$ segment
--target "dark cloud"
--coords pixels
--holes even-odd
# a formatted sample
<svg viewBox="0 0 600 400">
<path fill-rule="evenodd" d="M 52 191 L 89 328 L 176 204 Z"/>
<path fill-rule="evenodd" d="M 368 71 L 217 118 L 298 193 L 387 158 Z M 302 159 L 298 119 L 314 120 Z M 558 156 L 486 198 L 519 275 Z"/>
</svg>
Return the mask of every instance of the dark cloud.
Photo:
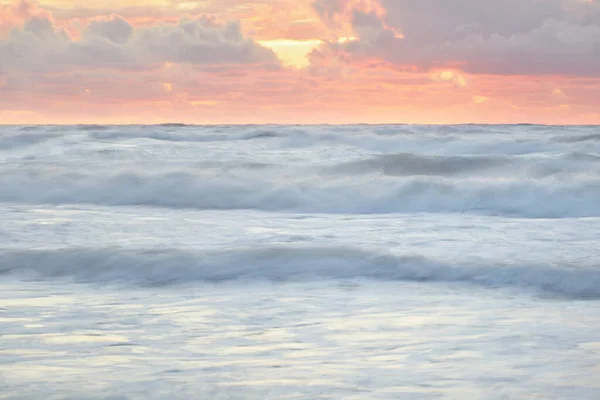
<svg viewBox="0 0 600 400">
<path fill-rule="evenodd" d="M 220 24 L 207 17 L 186 20 L 182 20 L 177 24 L 160 23 L 149 27 L 135 29 L 125 20 L 117 16 L 105 19 L 91 21 L 82 33 L 81 38 L 74 40 L 64 31 L 55 26 L 52 20 L 46 17 L 33 16 L 28 19 L 22 27 L 12 29 L 8 37 L 0 40 L 0 73 L 13 70 L 39 72 L 49 72 L 74 66 L 115 68 L 124 69 L 146 69 L 165 62 L 198 64 L 202 65 L 223 64 L 276 63 L 277 59 L 273 52 L 243 36 L 238 22 Z"/>
<path fill-rule="evenodd" d="M 92 20 L 87 27 L 85 34 L 87 38 L 94 37 L 102 37 L 107 39 L 114 43 L 124 44 L 130 40 L 134 33 L 133 27 L 121 17 L 113 17 L 112 19 L 106 20 Z"/>
<path fill-rule="evenodd" d="M 371 12 L 356 7 L 349 18 L 359 40 L 344 44 L 330 43 L 330 50 L 338 51 L 355 58 L 379 58 L 398 65 L 412 66 L 418 70 L 428 70 L 438 68 L 457 68 L 470 73 L 509 74 L 550 74 L 600 76 L 600 3 L 580 0 L 505 0 L 501 1 L 463 0 L 448 1 L 444 0 L 382 0 L 380 4 L 386 14 Z M 348 13 L 347 8 L 356 2 L 350 0 L 318 0 L 313 4 L 325 21 L 335 20 L 335 14 Z M 394 31 L 402 32 L 404 38 L 397 38 Z"/>
</svg>

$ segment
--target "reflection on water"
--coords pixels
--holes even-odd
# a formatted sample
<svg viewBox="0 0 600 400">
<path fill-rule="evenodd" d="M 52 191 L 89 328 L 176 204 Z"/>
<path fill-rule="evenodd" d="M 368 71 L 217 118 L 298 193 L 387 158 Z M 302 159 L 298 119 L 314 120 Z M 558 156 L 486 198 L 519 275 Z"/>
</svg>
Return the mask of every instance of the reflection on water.
<svg viewBox="0 0 600 400">
<path fill-rule="evenodd" d="M 528 396 L 589 399 L 600 397 L 598 328 L 597 302 L 563 302 L 522 296 L 517 303 L 510 292 L 438 285 L 354 282 L 352 292 L 334 283 L 306 284 L 201 285 L 193 288 L 124 291 L 73 286 L 69 297 L 53 293 L 52 284 L 22 283 L 18 292 L 15 285 L 0 285 L 6 299 L 0 321 L 0 365 L 3 371 L 0 386 L 4 394 L 44 398 L 43 392 L 82 398 L 125 394 L 130 398 L 295 398 L 457 398 L 489 398 L 486 394 L 499 393 L 510 398 Z"/>
</svg>

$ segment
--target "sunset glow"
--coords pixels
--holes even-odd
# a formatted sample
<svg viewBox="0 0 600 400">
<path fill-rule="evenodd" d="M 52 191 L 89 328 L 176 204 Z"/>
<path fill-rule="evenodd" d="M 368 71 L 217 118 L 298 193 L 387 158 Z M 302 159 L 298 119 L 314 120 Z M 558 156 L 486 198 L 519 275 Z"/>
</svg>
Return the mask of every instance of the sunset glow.
<svg viewBox="0 0 600 400">
<path fill-rule="evenodd" d="M 70 0 L 0 1 L 0 123 L 156 123 L 176 121 L 190 123 L 497 123 L 600 124 L 600 3 L 582 0 L 508 0 L 500 4 L 493 1 L 467 0 L 450 9 L 443 0 L 430 0 L 418 4 L 409 0 L 224 0 L 115 0 L 76 2 Z M 522 13 L 518 21 L 513 17 L 515 8 Z"/>
</svg>

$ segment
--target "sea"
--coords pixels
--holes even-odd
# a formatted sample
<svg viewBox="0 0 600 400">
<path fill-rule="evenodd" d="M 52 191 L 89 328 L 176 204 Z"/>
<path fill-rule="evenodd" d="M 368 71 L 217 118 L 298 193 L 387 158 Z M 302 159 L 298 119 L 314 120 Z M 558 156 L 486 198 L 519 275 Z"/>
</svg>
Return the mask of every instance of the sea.
<svg viewBox="0 0 600 400">
<path fill-rule="evenodd" d="M 71 126 L 0 126 L 0 399 L 144 399 L 600 399 L 600 126 L 480 125 L 259 125 L 195 126 L 167 124 L 148 126 L 83 125 Z"/>
</svg>

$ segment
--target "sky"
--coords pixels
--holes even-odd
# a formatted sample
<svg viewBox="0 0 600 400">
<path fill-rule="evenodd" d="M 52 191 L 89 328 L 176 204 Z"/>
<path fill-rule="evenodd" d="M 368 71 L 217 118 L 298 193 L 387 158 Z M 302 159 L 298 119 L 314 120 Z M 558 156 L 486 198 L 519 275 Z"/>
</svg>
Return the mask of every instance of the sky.
<svg viewBox="0 0 600 400">
<path fill-rule="evenodd" d="M 121 0 L 0 0 L 0 124 L 125 124 L 178 122 L 201 124 L 289 123 L 294 124 L 333 123 L 420 123 L 425 124 L 494 123 L 600 124 L 600 0 Z"/>
</svg>

